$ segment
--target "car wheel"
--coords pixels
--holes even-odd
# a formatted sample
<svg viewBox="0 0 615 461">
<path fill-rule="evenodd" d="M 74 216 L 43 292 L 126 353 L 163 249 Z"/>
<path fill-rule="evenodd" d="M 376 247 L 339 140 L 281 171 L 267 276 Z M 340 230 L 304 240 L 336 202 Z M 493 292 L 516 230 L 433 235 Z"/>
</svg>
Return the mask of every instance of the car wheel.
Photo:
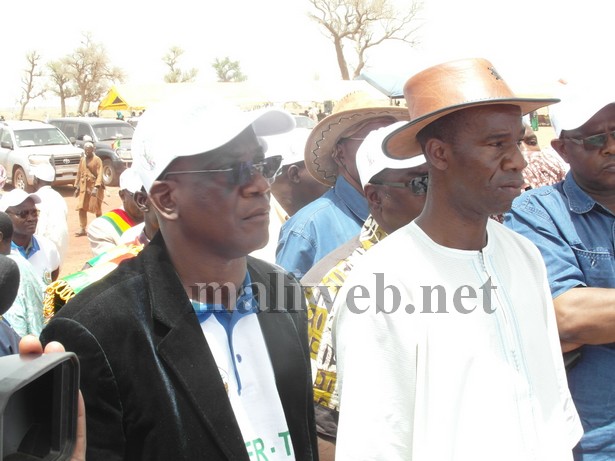
<svg viewBox="0 0 615 461">
<path fill-rule="evenodd" d="M 28 184 L 26 175 L 24 171 L 21 167 L 16 167 L 13 174 L 12 182 L 14 187 L 25 190 L 27 192 L 33 192 L 33 187 Z"/>
<path fill-rule="evenodd" d="M 105 186 L 118 186 L 118 176 L 116 172 L 110 159 L 105 159 L 107 160 L 103 160 L 103 182 Z"/>
</svg>

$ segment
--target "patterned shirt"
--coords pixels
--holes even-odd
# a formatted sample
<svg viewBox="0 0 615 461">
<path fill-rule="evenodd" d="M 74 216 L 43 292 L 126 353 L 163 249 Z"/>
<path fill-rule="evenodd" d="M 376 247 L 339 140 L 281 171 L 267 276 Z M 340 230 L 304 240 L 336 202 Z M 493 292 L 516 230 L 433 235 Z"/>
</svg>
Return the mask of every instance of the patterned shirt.
<svg viewBox="0 0 615 461">
<path fill-rule="evenodd" d="M 370 214 L 362 227 L 357 246 L 343 259 L 333 262 L 333 267 L 325 274 L 320 283 L 308 285 L 309 272 L 303 280 L 308 306 L 308 332 L 314 391 L 314 399 L 316 406 L 316 420 L 318 433 L 335 439 L 337 428 L 337 421 L 339 409 L 339 399 L 336 376 L 336 360 L 333 345 L 332 328 L 335 312 L 330 310 L 339 290 L 358 258 L 374 245 L 388 235 L 378 224 Z"/>
</svg>

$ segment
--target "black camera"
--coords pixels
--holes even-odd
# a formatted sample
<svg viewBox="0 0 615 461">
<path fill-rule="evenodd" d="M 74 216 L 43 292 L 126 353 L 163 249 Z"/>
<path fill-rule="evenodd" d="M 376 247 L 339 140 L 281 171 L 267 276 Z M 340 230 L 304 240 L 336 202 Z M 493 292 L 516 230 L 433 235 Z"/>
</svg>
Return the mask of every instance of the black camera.
<svg viewBox="0 0 615 461">
<path fill-rule="evenodd" d="M 11 355 L 0 357 L 0 450 L 0 461 L 50 461 L 70 459 L 75 444 L 77 421 L 79 380 L 79 364 L 76 354 L 66 352 L 38 355 Z"/>
</svg>

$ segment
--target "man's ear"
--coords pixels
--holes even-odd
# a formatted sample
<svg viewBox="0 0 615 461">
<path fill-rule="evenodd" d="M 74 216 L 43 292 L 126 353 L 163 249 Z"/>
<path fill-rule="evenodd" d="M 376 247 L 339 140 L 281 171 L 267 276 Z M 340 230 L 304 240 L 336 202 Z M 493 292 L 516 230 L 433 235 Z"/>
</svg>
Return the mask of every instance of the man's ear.
<svg viewBox="0 0 615 461">
<path fill-rule="evenodd" d="M 560 138 L 556 138 L 556 139 L 551 140 L 551 145 L 552 147 L 560 156 L 566 163 L 569 163 L 568 158 L 568 153 L 567 153 L 564 140 Z"/>
<path fill-rule="evenodd" d="M 136 192 L 135 192 L 133 196 L 134 201 L 138 207 L 141 211 L 145 212 L 149 211 L 148 202 L 148 197 L 147 193 L 146 193 L 141 190 L 140 190 Z"/>
<path fill-rule="evenodd" d="M 370 210 L 375 209 L 380 209 L 382 205 L 382 202 L 384 195 L 382 192 L 382 188 L 371 184 L 366 184 L 364 188 L 364 194 L 367 200 Z"/>
<path fill-rule="evenodd" d="M 423 153 L 430 164 L 437 169 L 442 170 L 446 170 L 448 166 L 450 150 L 450 145 L 442 140 L 435 138 L 430 138 L 426 143 Z"/>
<path fill-rule="evenodd" d="M 288 167 L 288 168 L 286 172 L 286 175 L 289 180 L 293 183 L 297 184 L 301 182 L 300 177 L 300 168 L 297 164 L 293 164 Z"/>
<path fill-rule="evenodd" d="M 175 196 L 177 184 L 173 181 L 155 181 L 152 185 L 149 192 L 149 199 L 151 203 L 164 219 L 172 221 L 178 219 L 179 215 L 179 211 L 177 201 Z"/>
</svg>

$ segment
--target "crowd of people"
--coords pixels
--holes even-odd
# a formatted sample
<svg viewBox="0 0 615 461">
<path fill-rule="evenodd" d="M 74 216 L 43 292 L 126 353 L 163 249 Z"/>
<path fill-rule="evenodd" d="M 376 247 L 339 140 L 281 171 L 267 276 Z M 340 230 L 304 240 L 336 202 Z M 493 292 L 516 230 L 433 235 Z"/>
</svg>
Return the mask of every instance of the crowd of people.
<svg viewBox="0 0 615 461">
<path fill-rule="evenodd" d="M 484 59 L 465 59 L 436 65 L 410 76 L 404 87 L 405 107 L 385 106 L 358 97 L 354 105 L 335 108 L 312 129 L 297 128 L 290 113 L 271 107 L 245 112 L 209 95 L 197 95 L 149 108 L 140 120 L 132 142 L 133 165 L 120 176 L 121 207 L 102 214 L 101 169 L 92 146 L 86 146 L 75 191 L 80 212 L 79 236 L 89 236 L 93 255 L 80 272 L 59 277 L 69 230 L 52 222 L 67 215 L 45 211 L 62 208 L 52 190 L 53 168 L 36 170 L 37 192 L 11 190 L 0 197 L 0 354 L 71 351 L 79 357 L 81 404 L 73 460 L 230 460 L 599 461 L 615 459 L 615 367 L 611 368 L 615 341 L 615 100 L 607 83 L 569 84 L 554 98 L 516 96 L 491 63 Z M 555 135 L 549 146 L 537 145 L 535 111 L 547 107 Z M 88 226 L 87 212 L 96 216 Z"/>
</svg>

